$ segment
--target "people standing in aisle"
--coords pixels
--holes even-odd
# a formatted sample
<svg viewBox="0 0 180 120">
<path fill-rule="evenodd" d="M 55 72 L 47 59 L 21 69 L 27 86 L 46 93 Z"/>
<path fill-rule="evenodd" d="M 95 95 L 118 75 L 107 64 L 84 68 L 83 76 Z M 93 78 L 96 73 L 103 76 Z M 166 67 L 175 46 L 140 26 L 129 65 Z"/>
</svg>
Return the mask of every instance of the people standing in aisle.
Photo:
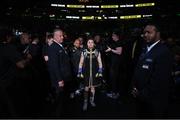
<svg viewBox="0 0 180 120">
<path fill-rule="evenodd" d="M 49 49 L 48 51 L 50 45 L 53 43 L 53 34 L 48 32 L 46 32 L 45 43 L 43 44 L 42 51 L 42 56 L 44 60 L 43 64 L 44 63 L 45 64 L 44 67 L 45 67 L 44 72 L 44 76 L 43 74 L 44 80 L 43 78 L 44 82 L 44 83 L 46 90 L 44 90 L 46 94 L 45 93 L 46 99 L 46 100 L 50 102 L 51 103 L 53 103 L 55 99 L 53 95 L 53 90 L 51 86 L 51 82 L 50 77 L 48 70 L 48 65 L 49 57 L 48 53 Z"/>
<path fill-rule="evenodd" d="M 49 60 L 48 61 L 48 68 L 50 75 L 51 80 L 53 89 L 54 89 L 55 95 L 55 116 L 60 117 L 58 116 L 62 116 L 63 108 L 63 100 L 65 96 L 66 90 L 67 85 L 68 87 L 68 81 L 70 81 L 72 76 L 71 73 L 71 68 L 69 56 L 65 49 L 64 48 L 62 44 L 63 40 L 63 31 L 60 29 L 55 29 L 53 33 L 53 43 L 49 46 L 48 53 L 49 53 L 48 56 Z"/>
<path fill-rule="evenodd" d="M 126 76 L 126 84 L 124 85 L 126 89 L 125 88 L 126 94 L 126 95 L 128 98 L 132 96 L 130 94 L 132 87 L 131 89 L 132 82 L 132 78 L 134 70 L 137 64 L 138 59 L 141 53 L 141 50 L 144 43 L 144 41 L 141 35 L 142 33 L 142 32 L 141 28 L 132 28 L 132 31 L 131 29 L 130 34 L 126 40 L 125 43 L 124 51 L 125 61 L 124 60 L 126 67 L 125 66 Z"/>
<path fill-rule="evenodd" d="M 80 40 L 80 46 L 83 50 L 84 48 L 84 44 L 85 42 L 83 37 L 81 36 L 77 38 Z"/>
<path fill-rule="evenodd" d="M 160 42 L 161 40 L 159 27 L 155 24 L 148 24 L 144 29 L 143 33 L 144 39 L 146 43 L 140 56 L 134 73 L 133 80 L 134 84 L 132 93 L 135 98 L 137 98 L 138 111 L 139 110 L 140 110 L 138 115 L 145 115 L 140 117 L 148 118 L 150 117 L 157 118 L 163 118 L 164 112 L 166 112 L 168 105 L 168 100 L 170 89 L 172 77 L 173 59 L 172 55 L 167 46 Z"/>
<path fill-rule="evenodd" d="M 96 49 L 95 50 L 95 45 L 93 39 L 89 38 L 87 42 L 87 49 L 86 49 L 82 52 L 79 65 L 78 76 L 79 77 L 84 79 L 85 88 L 84 93 L 84 97 L 83 110 L 86 111 L 88 107 L 88 100 L 89 88 L 90 90 L 90 103 L 92 107 L 95 107 L 96 105 L 94 101 L 95 93 L 95 88 L 99 86 L 100 86 L 101 82 L 99 78 L 103 77 L 102 76 L 103 67 L 102 65 L 101 56 L 100 52 Z"/>
<path fill-rule="evenodd" d="M 75 98 L 74 97 L 76 93 L 76 90 L 79 90 L 80 89 L 80 85 L 82 84 L 81 82 L 77 77 L 79 65 L 81 54 L 83 50 L 84 49 L 80 47 L 81 44 L 79 39 L 75 39 L 74 44 L 73 42 L 73 47 L 70 48 L 70 55 L 71 61 L 73 72 L 73 80 L 72 84 L 74 85 L 72 85 L 73 89 L 72 87 L 73 92 L 71 94 L 71 98 Z"/>
<path fill-rule="evenodd" d="M 16 45 L 11 44 L 11 40 L 7 40 L 6 37 L 9 34 L 6 34 L 5 30 L 2 30 L 0 33 L 0 117 L 4 117 L 3 114 L 5 111 L 3 110 L 7 110 L 8 112 L 9 117 L 10 117 L 14 118 L 19 116 L 20 114 L 18 111 L 16 106 L 15 105 L 14 97 L 11 94 L 18 91 L 14 91 L 14 86 L 18 80 L 18 71 L 20 70 L 24 71 L 25 66 L 29 63 L 29 59 L 27 58 L 23 58 L 19 52 L 18 52 L 16 47 L 14 46 Z M 17 95 L 16 93 L 13 95 Z"/>
<path fill-rule="evenodd" d="M 105 52 L 110 53 L 110 60 L 109 81 L 111 88 L 111 92 L 106 94 L 108 95 L 107 96 L 111 98 L 116 99 L 119 97 L 119 92 L 122 92 L 122 88 L 119 87 L 121 87 L 120 84 L 122 83 L 123 79 L 123 65 L 124 67 L 123 60 L 123 45 L 124 45 L 119 31 L 118 30 L 114 30 L 114 32 L 112 34 L 112 43 L 110 44 Z"/>
<path fill-rule="evenodd" d="M 48 50 L 49 46 L 53 43 L 53 34 L 47 34 L 46 36 L 46 40 L 44 46 L 43 44 L 42 54 L 45 62 L 47 63 L 49 59 L 48 54 Z"/>
</svg>

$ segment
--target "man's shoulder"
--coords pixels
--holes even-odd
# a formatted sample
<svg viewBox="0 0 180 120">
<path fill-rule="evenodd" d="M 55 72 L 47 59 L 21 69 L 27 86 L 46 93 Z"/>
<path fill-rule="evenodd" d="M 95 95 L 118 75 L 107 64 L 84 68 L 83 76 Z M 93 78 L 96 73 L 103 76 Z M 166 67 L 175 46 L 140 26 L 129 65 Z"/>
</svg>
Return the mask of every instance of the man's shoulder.
<svg viewBox="0 0 180 120">
<path fill-rule="evenodd" d="M 170 56 L 171 57 L 172 56 L 172 52 L 170 50 L 167 46 L 167 45 L 163 43 L 159 43 L 155 52 L 156 52 L 157 56 L 161 57 L 162 56 Z"/>
<path fill-rule="evenodd" d="M 54 42 L 49 46 L 51 47 L 55 47 L 59 45 L 55 42 Z"/>
<path fill-rule="evenodd" d="M 161 43 L 161 49 L 165 52 L 169 52 L 170 54 L 170 50 L 169 47 L 165 44 Z"/>
<path fill-rule="evenodd" d="M 160 52 L 170 52 L 170 51 L 166 44 L 159 42 L 156 46 L 156 50 Z"/>
<path fill-rule="evenodd" d="M 55 52 L 56 50 L 57 52 L 58 46 L 57 48 L 56 44 L 52 43 L 48 48 L 48 51 L 50 54 Z"/>
<path fill-rule="evenodd" d="M 51 49 L 61 49 L 60 45 L 59 45 L 55 42 L 54 42 L 48 47 Z"/>
</svg>

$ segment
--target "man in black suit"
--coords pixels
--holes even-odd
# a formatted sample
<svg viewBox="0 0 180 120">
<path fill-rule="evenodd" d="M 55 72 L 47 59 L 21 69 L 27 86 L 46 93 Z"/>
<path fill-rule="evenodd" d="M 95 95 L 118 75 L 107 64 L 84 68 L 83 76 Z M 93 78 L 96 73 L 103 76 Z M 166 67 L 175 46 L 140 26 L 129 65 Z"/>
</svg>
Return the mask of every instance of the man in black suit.
<svg viewBox="0 0 180 120">
<path fill-rule="evenodd" d="M 141 55 L 140 54 L 139 60 L 136 67 L 133 78 L 134 82 L 134 87 L 132 93 L 137 99 L 139 107 L 141 111 L 141 114 L 145 115 L 144 117 L 155 117 L 161 118 L 167 107 L 168 103 L 168 97 L 171 80 L 171 75 L 173 63 L 173 59 L 171 54 L 167 47 L 163 44 L 160 41 L 160 32 L 158 26 L 154 24 L 150 24 L 145 27 L 144 32 L 144 38 L 146 42 L 146 44 Z"/>
<path fill-rule="evenodd" d="M 54 88 L 55 92 L 55 104 L 56 108 L 55 115 L 57 116 L 61 116 L 62 114 L 62 109 L 64 94 L 64 89 L 67 85 L 66 83 L 70 80 L 72 75 L 71 76 L 71 71 L 70 60 L 68 55 L 62 44 L 63 40 L 63 31 L 60 29 L 55 29 L 54 32 L 53 38 L 54 38 L 53 42 L 50 46 L 48 50 L 48 55 L 49 59 L 48 63 L 48 67 L 50 75 L 52 86 Z"/>
</svg>

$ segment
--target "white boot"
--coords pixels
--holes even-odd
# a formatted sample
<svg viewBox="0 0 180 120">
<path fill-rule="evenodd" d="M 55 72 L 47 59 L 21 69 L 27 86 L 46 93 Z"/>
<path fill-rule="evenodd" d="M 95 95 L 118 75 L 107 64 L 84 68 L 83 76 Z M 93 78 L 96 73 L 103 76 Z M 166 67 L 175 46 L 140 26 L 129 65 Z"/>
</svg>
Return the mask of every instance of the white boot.
<svg viewBox="0 0 180 120">
<path fill-rule="evenodd" d="M 90 103 L 92 107 L 96 107 L 96 105 L 94 101 L 94 97 L 90 97 Z"/>
<path fill-rule="evenodd" d="M 84 100 L 83 109 L 83 111 L 87 111 L 88 104 L 87 100 Z"/>
</svg>

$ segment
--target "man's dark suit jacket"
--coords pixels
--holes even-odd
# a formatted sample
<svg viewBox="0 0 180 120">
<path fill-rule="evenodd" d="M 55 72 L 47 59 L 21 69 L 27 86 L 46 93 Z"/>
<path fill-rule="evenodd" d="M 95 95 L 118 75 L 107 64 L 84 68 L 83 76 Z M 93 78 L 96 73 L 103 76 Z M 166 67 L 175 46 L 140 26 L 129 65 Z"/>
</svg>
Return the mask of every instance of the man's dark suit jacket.
<svg viewBox="0 0 180 120">
<path fill-rule="evenodd" d="M 71 74 L 70 58 L 69 57 L 67 53 L 63 47 L 64 46 L 61 46 L 55 42 L 53 42 L 49 48 L 48 51 L 49 60 L 48 63 L 48 67 L 53 87 L 58 88 L 58 83 L 59 81 L 64 80 L 65 82 L 70 80 L 72 75 Z"/>
<path fill-rule="evenodd" d="M 171 75 L 173 63 L 173 59 L 171 54 L 167 47 L 163 44 L 159 42 L 159 43 L 156 44 L 149 52 L 142 56 L 140 56 L 137 66 L 135 70 L 134 76 L 133 78 L 135 83 L 135 87 L 139 90 L 139 94 L 138 98 L 143 101 L 144 101 L 150 105 L 152 107 L 156 108 L 160 106 L 161 107 L 162 107 L 167 104 L 169 89 L 171 81 Z"/>
</svg>

